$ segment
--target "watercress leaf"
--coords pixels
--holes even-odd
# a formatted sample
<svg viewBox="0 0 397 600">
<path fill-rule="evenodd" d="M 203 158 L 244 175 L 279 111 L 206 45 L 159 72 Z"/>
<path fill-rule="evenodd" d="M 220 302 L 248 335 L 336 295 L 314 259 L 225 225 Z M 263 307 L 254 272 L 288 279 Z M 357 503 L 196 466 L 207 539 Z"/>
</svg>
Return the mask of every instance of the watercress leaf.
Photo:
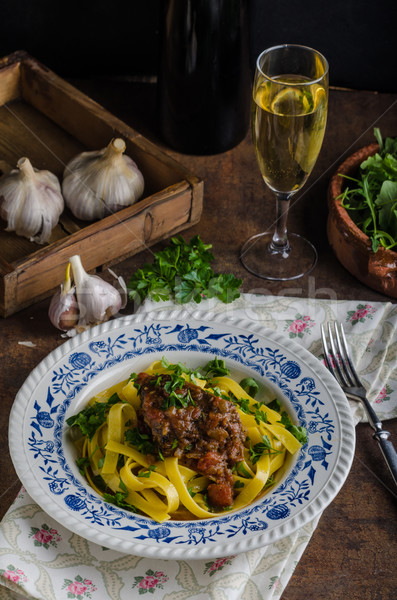
<svg viewBox="0 0 397 600">
<path fill-rule="evenodd" d="M 383 139 L 379 128 L 375 127 L 374 130 L 374 135 L 379 145 L 380 150 L 382 150 L 383 146 Z"/>
<path fill-rule="evenodd" d="M 383 182 L 379 193 L 375 201 L 379 211 L 378 214 L 380 227 L 389 233 L 393 238 L 397 238 L 397 222 L 395 213 L 397 202 L 397 182 L 389 181 L 388 180 Z"/>
</svg>

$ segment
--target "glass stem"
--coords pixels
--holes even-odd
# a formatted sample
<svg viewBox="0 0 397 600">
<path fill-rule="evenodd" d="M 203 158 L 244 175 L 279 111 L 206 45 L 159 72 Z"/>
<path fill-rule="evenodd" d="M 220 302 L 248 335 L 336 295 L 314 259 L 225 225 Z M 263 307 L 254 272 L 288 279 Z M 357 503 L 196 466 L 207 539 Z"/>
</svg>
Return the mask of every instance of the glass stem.
<svg viewBox="0 0 397 600">
<path fill-rule="evenodd" d="M 290 201 L 292 194 L 288 193 L 275 192 L 276 198 L 276 218 L 275 231 L 270 246 L 270 251 L 276 254 L 280 254 L 286 257 L 290 250 L 290 246 L 287 235 L 287 223 Z"/>
</svg>

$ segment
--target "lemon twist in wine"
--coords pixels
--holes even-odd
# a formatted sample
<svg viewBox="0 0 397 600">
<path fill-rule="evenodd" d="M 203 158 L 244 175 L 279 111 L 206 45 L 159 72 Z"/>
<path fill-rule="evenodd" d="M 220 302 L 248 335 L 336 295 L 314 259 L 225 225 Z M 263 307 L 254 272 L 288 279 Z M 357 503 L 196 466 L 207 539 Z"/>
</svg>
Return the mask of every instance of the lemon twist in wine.
<svg viewBox="0 0 397 600">
<path fill-rule="evenodd" d="M 261 82 L 254 93 L 253 136 L 258 163 L 265 182 L 275 191 L 286 192 L 295 191 L 304 185 L 315 163 L 321 147 L 325 131 L 327 111 L 327 95 L 323 86 L 317 83 L 307 86 L 308 78 L 295 75 L 274 77 L 275 83 L 268 81 Z M 299 83 L 306 83 L 306 87 L 300 87 Z"/>
</svg>

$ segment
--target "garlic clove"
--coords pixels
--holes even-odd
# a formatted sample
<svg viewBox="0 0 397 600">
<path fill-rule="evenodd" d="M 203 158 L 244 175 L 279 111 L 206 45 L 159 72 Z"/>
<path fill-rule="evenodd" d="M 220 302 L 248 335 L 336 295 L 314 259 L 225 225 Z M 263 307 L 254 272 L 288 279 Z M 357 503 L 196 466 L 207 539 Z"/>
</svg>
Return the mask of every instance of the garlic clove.
<svg viewBox="0 0 397 600">
<path fill-rule="evenodd" d="M 98 276 L 88 274 L 84 269 L 79 255 L 75 255 L 69 259 L 72 267 L 73 275 L 76 291 L 77 300 L 80 312 L 78 327 L 82 328 L 101 323 L 106 321 L 111 317 L 116 315 L 122 306 L 122 299 L 120 293 L 116 288 Z"/>
<path fill-rule="evenodd" d="M 7 223 L 6 231 L 14 231 L 17 235 L 25 237 L 31 241 L 43 244 L 49 241 L 53 229 L 57 224 L 64 207 L 64 203 L 58 178 L 51 171 L 34 169 L 28 158 L 24 157 L 17 162 L 17 168 L 4 175 L 0 179 L 0 215 Z"/>
<path fill-rule="evenodd" d="M 65 280 L 58 291 L 52 297 L 48 312 L 51 323 L 57 328 L 63 331 L 67 331 L 74 328 L 77 324 L 79 319 L 79 307 L 74 293 L 75 289 L 71 284 L 70 271 L 70 264 L 69 262 L 66 271 Z"/>
<path fill-rule="evenodd" d="M 120 138 L 115 138 L 104 148 L 98 151 L 83 152 L 72 159 L 65 168 L 62 186 L 63 195 L 67 206 L 77 218 L 89 221 L 102 218 L 131 205 L 139 199 L 143 193 L 144 187 L 144 178 L 136 163 L 128 156 L 124 154 L 126 147 L 125 141 Z"/>
<path fill-rule="evenodd" d="M 128 293 L 127 286 L 123 277 L 119 276 L 113 271 L 109 268 L 108 270 L 111 275 L 115 278 L 117 283 L 116 283 L 114 287 L 119 291 L 121 297 L 122 303 L 120 308 L 122 309 L 126 307 L 128 300 Z"/>
</svg>

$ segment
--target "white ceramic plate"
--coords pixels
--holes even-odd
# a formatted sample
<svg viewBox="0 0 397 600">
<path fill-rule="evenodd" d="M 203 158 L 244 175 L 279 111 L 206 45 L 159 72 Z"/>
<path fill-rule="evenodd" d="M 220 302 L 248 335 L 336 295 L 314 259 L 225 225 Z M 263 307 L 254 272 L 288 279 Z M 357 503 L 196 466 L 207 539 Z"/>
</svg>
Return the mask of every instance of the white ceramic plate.
<svg viewBox="0 0 397 600">
<path fill-rule="evenodd" d="M 96 543 L 125 553 L 169 559 L 203 559 L 239 553 L 271 543 L 290 534 L 314 518 L 332 501 L 347 477 L 354 454 L 355 432 L 347 401 L 336 382 L 320 362 L 296 343 L 253 322 L 197 312 L 192 315 L 178 311 L 114 320 L 73 338 L 47 356 L 30 375 L 17 395 L 10 416 L 9 438 L 11 455 L 18 475 L 29 494 L 48 514 L 71 530 Z M 65 420 L 83 408 L 92 395 L 144 368 L 165 354 L 171 362 L 182 362 L 192 367 L 201 366 L 216 356 L 223 359 L 236 378 L 252 376 L 279 398 L 295 422 L 305 426 L 308 431 L 308 442 L 288 464 L 277 485 L 266 495 L 247 508 L 214 519 L 182 522 L 172 521 L 159 524 L 148 518 L 130 513 L 104 501 L 89 487 L 76 466 L 74 449 L 68 438 Z"/>
</svg>

